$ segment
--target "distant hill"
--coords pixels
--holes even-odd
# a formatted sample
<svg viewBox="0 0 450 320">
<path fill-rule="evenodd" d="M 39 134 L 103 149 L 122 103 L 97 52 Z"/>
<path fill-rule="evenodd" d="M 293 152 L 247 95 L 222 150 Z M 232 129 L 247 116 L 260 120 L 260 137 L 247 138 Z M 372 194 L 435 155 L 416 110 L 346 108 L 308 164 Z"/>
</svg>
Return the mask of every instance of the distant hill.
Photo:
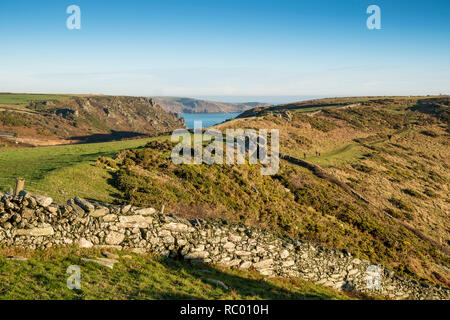
<svg viewBox="0 0 450 320">
<path fill-rule="evenodd" d="M 442 96 L 416 96 L 404 97 L 400 96 L 396 97 L 352 97 L 328 98 L 308 100 L 285 104 L 277 105 L 259 105 L 247 110 L 237 117 L 239 118 L 260 117 L 270 115 L 280 115 L 288 111 L 291 111 L 297 113 L 308 113 L 342 107 L 347 108 L 359 105 L 368 105 L 379 102 L 385 105 L 407 100 L 414 102 L 420 101 L 423 103 L 427 102 L 432 104 L 436 101 L 445 104 L 449 97 L 440 95 Z M 444 114 L 448 114 L 447 110 Z"/>
<path fill-rule="evenodd" d="M 185 128 L 184 121 L 179 119 L 176 114 L 164 111 L 153 99 L 141 97 L 74 95 L 41 95 L 19 94 L 0 94 L 0 139 L 11 140 L 11 134 L 15 139 L 14 144 L 33 145 L 38 145 L 80 142 L 91 142 L 117 140 L 145 135 L 154 136 L 170 132 L 179 128 Z"/>
<path fill-rule="evenodd" d="M 167 112 L 184 113 L 234 113 L 243 112 L 252 108 L 265 106 L 267 104 L 256 102 L 238 103 L 236 104 L 212 101 L 193 99 L 194 98 L 171 97 L 156 97 L 152 99 L 158 104 Z"/>
</svg>

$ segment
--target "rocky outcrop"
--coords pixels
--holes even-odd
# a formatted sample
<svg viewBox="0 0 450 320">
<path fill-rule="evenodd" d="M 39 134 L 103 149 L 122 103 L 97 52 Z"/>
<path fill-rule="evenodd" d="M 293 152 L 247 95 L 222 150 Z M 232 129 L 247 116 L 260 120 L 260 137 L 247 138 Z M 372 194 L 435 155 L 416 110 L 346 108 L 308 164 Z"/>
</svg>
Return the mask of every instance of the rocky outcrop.
<svg viewBox="0 0 450 320">
<path fill-rule="evenodd" d="M 0 244 L 8 246 L 18 246 L 33 249 L 75 244 L 83 248 L 98 247 L 102 248 L 127 249 L 140 253 L 151 252 L 174 258 L 182 258 L 191 261 L 222 265 L 232 268 L 254 269 L 267 276 L 297 277 L 338 289 L 381 295 L 393 299 L 450 299 L 449 289 L 399 277 L 382 266 L 373 264 L 366 260 L 356 258 L 347 252 L 335 251 L 307 242 L 279 236 L 266 231 L 220 220 L 202 220 L 188 221 L 172 215 L 164 215 L 151 208 L 142 209 L 129 206 L 107 206 L 77 198 L 64 205 L 55 204 L 49 197 L 35 196 L 23 191 L 15 198 L 3 196 L 0 201 Z"/>
<path fill-rule="evenodd" d="M 170 133 L 177 129 L 186 128 L 184 120 L 180 119 L 177 114 L 164 111 L 154 100 L 143 97 L 109 96 L 67 96 L 63 99 L 59 100 L 30 101 L 25 107 L 26 112 L 14 109 L 7 109 L 5 115 L 20 120 L 19 124 L 11 128 L 0 121 L 0 131 L 9 133 L 12 137 L 5 137 L 11 140 L 17 135 L 22 139 L 37 139 L 57 141 L 63 139 L 60 143 L 94 142 L 109 141 L 133 138 L 144 136 L 156 136 Z"/>
</svg>

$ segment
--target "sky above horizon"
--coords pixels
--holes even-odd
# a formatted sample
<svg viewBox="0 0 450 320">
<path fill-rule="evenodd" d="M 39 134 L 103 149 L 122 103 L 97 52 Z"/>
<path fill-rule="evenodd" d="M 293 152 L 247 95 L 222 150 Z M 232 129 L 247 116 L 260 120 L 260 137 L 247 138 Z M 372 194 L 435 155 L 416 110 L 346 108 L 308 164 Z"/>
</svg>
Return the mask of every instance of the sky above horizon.
<svg viewBox="0 0 450 320">
<path fill-rule="evenodd" d="M 219 97 L 223 101 L 232 96 L 259 98 L 263 96 L 316 96 L 409 95 L 450 94 L 450 1 L 444 0 L 370 0 L 270 0 L 229 0 L 225 1 L 203 0 L 154 0 L 146 1 L 56 0 L 52 1 L 0 0 L 0 92 L 55 93 L 80 93 L 151 96 Z M 67 7 L 74 4 L 81 8 L 81 30 L 70 30 L 66 28 Z M 381 30 L 369 30 L 366 26 L 368 5 L 377 4 L 381 9 Z"/>
</svg>

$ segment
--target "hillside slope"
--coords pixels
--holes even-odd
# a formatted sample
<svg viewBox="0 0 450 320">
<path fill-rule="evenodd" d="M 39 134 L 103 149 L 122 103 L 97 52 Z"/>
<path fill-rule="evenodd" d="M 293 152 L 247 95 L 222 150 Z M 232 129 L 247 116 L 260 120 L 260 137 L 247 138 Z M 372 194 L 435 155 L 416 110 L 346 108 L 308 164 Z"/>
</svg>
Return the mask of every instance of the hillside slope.
<svg viewBox="0 0 450 320">
<path fill-rule="evenodd" d="M 184 122 L 174 114 L 166 112 L 152 100 L 147 98 L 110 96 L 68 96 L 0 94 L 0 138 L 27 145 L 57 144 L 75 142 L 90 142 L 116 140 L 144 135 L 154 136 L 170 132 L 176 129 L 185 127 Z"/>
<path fill-rule="evenodd" d="M 448 188 L 450 176 L 449 165 L 450 101 L 449 97 L 437 97 L 433 98 L 396 98 L 372 99 L 368 98 L 342 99 L 328 99 L 276 107 L 252 111 L 257 116 L 229 122 L 218 127 L 222 129 L 233 127 L 271 128 L 280 130 L 282 152 L 321 165 L 343 182 L 347 183 L 389 214 L 407 221 L 413 224 L 440 243 L 448 245 L 450 241 L 448 219 L 449 207 Z"/>
<path fill-rule="evenodd" d="M 165 206 L 170 210 L 190 218 L 201 217 L 219 217 L 265 228 L 297 238 L 311 240 L 336 249 L 345 249 L 372 261 L 379 261 L 404 275 L 426 280 L 448 286 L 450 282 L 448 249 L 450 237 L 448 185 L 450 181 L 448 115 L 448 97 L 426 99 L 409 97 L 359 100 L 348 99 L 340 105 L 317 110 L 320 101 L 309 104 L 302 104 L 302 108 L 281 109 L 261 116 L 233 120 L 216 127 L 222 130 L 229 128 L 280 129 L 281 152 L 309 161 L 321 165 L 326 172 L 364 196 L 372 205 L 351 194 L 336 183 L 315 175 L 313 171 L 282 160 L 280 172 L 272 177 L 261 176 L 256 165 L 210 166 L 172 165 L 170 158 L 171 144 L 151 143 L 145 149 L 123 152 L 117 159 L 120 166 L 117 182 L 125 200 L 137 205 Z"/>
<path fill-rule="evenodd" d="M 265 104 L 256 102 L 240 103 L 234 103 L 236 104 L 202 100 L 197 99 L 187 98 L 165 97 L 154 97 L 154 101 L 158 104 L 165 110 L 169 112 L 182 113 L 237 113 L 241 112 L 257 107 L 264 106 Z"/>
</svg>

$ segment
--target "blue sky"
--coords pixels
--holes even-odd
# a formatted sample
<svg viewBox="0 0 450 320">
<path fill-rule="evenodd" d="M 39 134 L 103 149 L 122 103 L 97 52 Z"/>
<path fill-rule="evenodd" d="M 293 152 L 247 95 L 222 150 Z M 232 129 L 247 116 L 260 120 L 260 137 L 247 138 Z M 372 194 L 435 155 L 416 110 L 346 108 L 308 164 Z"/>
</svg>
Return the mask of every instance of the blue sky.
<svg viewBox="0 0 450 320">
<path fill-rule="evenodd" d="M 20 92 L 91 93 L 137 95 L 167 95 L 201 97 L 228 97 L 293 96 L 401 95 L 450 93 L 450 1 L 444 0 L 304 0 L 257 0 L 224 1 L 206 0 L 152 0 L 146 1 L 56 0 L 52 1 L 0 0 L 0 91 Z M 82 15 L 82 30 L 67 30 L 66 25 L 66 8 L 71 4 L 79 5 Z M 377 4 L 381 9 L 382 30 L 367 30 L 367 6 Z"/>
</svg>

